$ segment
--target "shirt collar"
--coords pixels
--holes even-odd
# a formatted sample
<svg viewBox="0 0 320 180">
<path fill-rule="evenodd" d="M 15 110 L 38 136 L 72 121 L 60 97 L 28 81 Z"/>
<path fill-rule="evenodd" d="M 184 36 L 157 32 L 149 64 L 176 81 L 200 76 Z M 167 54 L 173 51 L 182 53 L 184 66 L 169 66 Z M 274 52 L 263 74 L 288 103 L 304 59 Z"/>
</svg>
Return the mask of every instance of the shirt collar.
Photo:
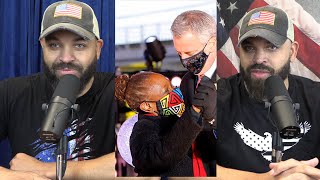
<svg viewBox="0 0 320 180">
<path fill-rule="evenodd" d="M 208 71 L 203 74 L 209 78 L 212 78 L 212 76 L 216 70 L 217 68 L 217 61 L 215 58 L 214 62 Z"/>
</svg>

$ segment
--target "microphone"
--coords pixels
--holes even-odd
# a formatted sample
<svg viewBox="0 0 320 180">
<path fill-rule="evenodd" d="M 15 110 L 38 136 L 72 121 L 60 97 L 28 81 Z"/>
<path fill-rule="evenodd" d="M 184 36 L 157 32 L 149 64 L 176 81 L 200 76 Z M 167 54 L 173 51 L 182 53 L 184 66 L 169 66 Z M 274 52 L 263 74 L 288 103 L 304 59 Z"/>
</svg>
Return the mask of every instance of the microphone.
<svg viewBox="0 0 320 180">
<path fill-rule="evenodd" d="M 72 109 L 74 108 L 74 104 L 76 100 L 76 96 L 79 92 L 80 86 L 80 82 L 79 78 L 73 75 L 68 74 L 63 76 L 60 80 L 54 92 L 49 105 L 46 104 L 42 106 L 47 112 L 40 131 L 40 139 L 46 142 L 52 143 L 56 143 L 60 139 L 63 134 L 63 131 L 66 129 L 67 121 L 70 117 L 72 113 Z"/>
<path fill-rule="evenodd" d="M 297 122 L 297 119 L 295 114 L 295 110 L 294 110 L 292 101 L 281 77 L 277 75 L 273 75 L 273 76 L 268 77 L 265 82 L 265 87 L 264 92 L 268 100 L 271 104 L 271 112 L 273 120 L 274 121 L 279 132 L 280 137 L 285 139 L 289 139 L 294 138 L 300 135 L 300 128 Z"/>
<path fill-rule="evenodd" d="M 65 173 L 67 162 L 67 148 L 68 143 L 67 136 L 63 136 L 60 140 L 58 145 L 57 146 L 56 155 L 57 153 L 56 164 L 56 179 L 61 180 Z"/>
</svg>

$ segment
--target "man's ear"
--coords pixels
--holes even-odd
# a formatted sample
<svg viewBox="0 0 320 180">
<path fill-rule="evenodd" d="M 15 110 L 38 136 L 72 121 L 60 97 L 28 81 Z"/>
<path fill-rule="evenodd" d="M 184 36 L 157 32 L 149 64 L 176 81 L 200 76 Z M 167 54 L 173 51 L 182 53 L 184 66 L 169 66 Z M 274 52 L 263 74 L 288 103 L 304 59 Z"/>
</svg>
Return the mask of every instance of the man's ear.
<svg viewBox="0 0 320 180">
<path fill-rule="evenodd" d="M 299 47 L 299 43 L 295 41 L 292 43 L 291 42 L 290 54 L 291 52 L 290 57 L 290 62 L 293 62 L 296 58 Z"/>
<path fill-rule="evenodd" d="M 209 51 L 207 52 L 212 53 L 216 53 L 217 49 L 216 48 L 216 41 L 215 37 L 211 37 L 208 42 L 208 46 L 207 44 L 208 48 Z"/>
<path fill-rule="evenodd" d="M 150 113 L 154 113 L 155 110 L 153 108 L 150 103 L 151 102 L 142 102 L 139 107 L 142 111 Z"/>
<path fill-rule="evenodd" d="M 103 41 L 104 40 L 100 39 L 96 41 L 96 45 L 97 49 L 96 50 L 97 59 L 100 59 L 100 55 L 102 50 L 103 45 Z"/>
<path fill-rule="evenodd" d="M 42 48 L 45 46 L 45 38 L 42 38 L 39 40 Z"/>
</svg>

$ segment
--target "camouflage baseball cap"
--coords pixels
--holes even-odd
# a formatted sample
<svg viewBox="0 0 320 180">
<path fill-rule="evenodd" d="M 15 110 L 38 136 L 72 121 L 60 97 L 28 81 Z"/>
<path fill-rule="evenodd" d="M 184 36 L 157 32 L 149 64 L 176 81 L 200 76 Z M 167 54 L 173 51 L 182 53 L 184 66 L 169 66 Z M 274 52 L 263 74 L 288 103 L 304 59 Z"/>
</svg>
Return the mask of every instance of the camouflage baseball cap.
<svg viewBox="0 0 320 180">
<path fill-rule="evenodd" d="M 54 32 L 60 30 L 67 30 L 79 35 L 85 39 L 90 40 L 95 39 L 100 39 L 98 23 L 97 19 L 92 8 L 88 5 L 82 2 L 71 0 L 67 0 L 65 1 L 61 1 L 54 3 L 47 7 L 44 13 L 43 18 L 41 25 L 41 30 L 39 40 Z"/>
<path fill-rule="evenodd" d="M 264 7 L 256 8 L 247 13 L 244 17 L 240 28 L 238 46 L 246 39 L 250 37 L 261 37 L 267 40 L 279 48 L 287 39 L 294 41 L 294 28 L 292 23 L 285 12 L 278 8 L 270 6 L 266 6 Z"/>
</svg>

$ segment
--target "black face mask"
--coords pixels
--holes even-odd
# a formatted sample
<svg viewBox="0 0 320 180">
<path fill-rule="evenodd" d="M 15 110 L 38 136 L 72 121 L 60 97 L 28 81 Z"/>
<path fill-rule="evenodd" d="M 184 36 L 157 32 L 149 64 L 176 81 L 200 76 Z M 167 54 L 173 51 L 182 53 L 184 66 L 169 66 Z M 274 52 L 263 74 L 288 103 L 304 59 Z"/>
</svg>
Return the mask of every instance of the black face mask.
<svg viewBox="0 0 320 180">
<path fill-rule="evenodd" d="M 198 53 L 190 57 L 183 59 L 179 55 L 180 59 L 180 60 L 183 66 L 188 69 L 188 71 L 194 74 L 199 74 L 203 68 L 205 64 L 208 57 L 208 55 L 204 53 L 204 50 L 207 44 L 206 44 L 204 48 Z"/>
</svg>

